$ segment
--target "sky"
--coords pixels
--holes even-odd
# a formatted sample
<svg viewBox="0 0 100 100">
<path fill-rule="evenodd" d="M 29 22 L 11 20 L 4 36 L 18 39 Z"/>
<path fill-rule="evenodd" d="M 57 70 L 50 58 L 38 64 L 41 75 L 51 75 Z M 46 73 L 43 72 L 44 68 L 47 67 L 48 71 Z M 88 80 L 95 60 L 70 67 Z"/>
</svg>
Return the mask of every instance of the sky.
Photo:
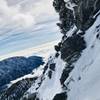
<svg viewBox="0 0 100 100">
<path fill-rule="evenodd" d="M 51 42 L 57 40 L 61 39 L 60 38 L 59 30 L 56 24 L 58 21 L 58 15 L 55 11 L 52 5 L 52 0 L 0 0 L 0 56 L 7 55 L 14 52 L 30 48 L 36 47 L 36 46 Z"/>
</svg>

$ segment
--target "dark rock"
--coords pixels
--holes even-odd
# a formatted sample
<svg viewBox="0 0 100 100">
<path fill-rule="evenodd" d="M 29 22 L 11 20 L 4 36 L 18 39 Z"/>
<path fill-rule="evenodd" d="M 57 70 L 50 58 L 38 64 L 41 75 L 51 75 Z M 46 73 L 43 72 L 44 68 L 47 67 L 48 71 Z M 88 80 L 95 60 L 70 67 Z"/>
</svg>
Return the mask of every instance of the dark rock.
<svg viewBox="0 0 100 100">
<path fill-rule="evenodd" d="M 67 36 L 65 35 L 62 36 L 62 41 L 65 41 L 67 38 Z"/>
<path fill-rule="evenodd" d="M 61 49 L 62 44 L 60 41 L 58 44 L 58 45 Z"/>
<path fill-rule="evenodd" d="M 58 58 L 60 54 L 57 52 L 55 55 L 56 58 Z"/>
<path fill-rule="evenodd" d="M 66 34 L 68 30 L 69 31 L 71 28 L 71 26 L 72 28 L 74 24 L 76 25 L 78 29 L 85 31 L 86 30 L 90 27 L 92 26 L 96 19 L 99 14 L 94 18 L 93 16 L 100 10 L 100 0 L 70 0 L 68 1 L 77 5 L 74 7 L 73 6 L 74 12 L 65 6 L 67 4 L 63 1 L 65 0 L 54 0 L 53 5 L 55 9 L 59 14 L 60 23 L 57 24 L 57 27 L 58 25 L 61 31 L 61 33 Z"/>
<path fill-rule="evenodd" d="M 29 95 L 28 95 L 27 99 L 26 97 L 21 98 L 21 100 L 40 100 L 37 98 L 37 94 L 39 93 L 33 93 Z"/>
<path fill-rule="evenodd" d="M 55 63 L 50 64 L 50 67 L 49 68 L 53 71 L 55 71 Z"/>
<path fill-rule="evenodd" d="M 54 98 L 52 99 L 55 100 L 67 100 L 67 96 L 65 91 L 64 93 L 62 93 L 56 94 Z"/>
<path fill-rule="evenodd" d="M 98 35 L 97 33 L 96 38 L 99 38 L 99 34 Z"/>
<path fill-rule="evenodd" d="M 47 63 L 44 68 L 43 73 L 44 75 L 45 73 L 48 68 L 48 63 Z"/>
<path fill-rule="evenodd" d="M 35 81 L 37 78 L 38 77 L 33 77 L 35 78 L 29 78 L 23 79 L 11 85 L 11 87 L 7 88 L 4 90 L 0 92 L 0 100 L 7 100 L 5 99 L 10 100 L 20 100 L 20 99 L 23 95 L 31 86 Z"/>
<path fill-rule="evenodd" d="M 70 30 L 70 27 L 72 27 L 74 23 L 74 21 L 73 10 L 72 12 L 69 8 L 68 10 L 65 5 L 66 5 L 66 4 L 64 0 L 54 0 L 53 5 L 55 9 L 59 14 L 60 18 L 59 16 L 61 22 L 57 24 L 60 28 L 61 29 L 61 33 L 66 34 L 66 32 Z"/>
<path fill-rule="evenodd" d="M 60 47 L 56 45 L 54 46 L 56 47 L 54 47 L 57 52 L 59 52 L 60 51 Z"/>
<path fill-rule="evenodd" d="M 53 71 L 49 70 L 48 75 L 49 79 L 53 78 L 52 77 L 52 72 Z"/>
<path fill-rule="evenodd" d="M 64 69 L 60 79 L 61 84 L 64 85 L 65 80 L 68 78 L 70 72 L 72 71 L 73 67 L 71 66 L 66 66 L 68 67 L 64 67 L 66 68 Z"/>
<path fill-rule="evenodd" d="M 95 14 L 99 11 L 100 7 L 100 1 L 98 0 L 77 0 L 79 1 L 75 4 L 77 5 L 74 9 L 75 13 L 76 25 L 79 29 L 84 30 L 86 30 L 94 23 L 95 19 L 94 17 L 93 19 L 94 14 Z"/>
<path fill-rule="evenodd" d="M 100 23 L 97 27 L 96 25 L 96 29 L 100 28 Z"/>
<path fill-rule="evenodd" d="M 81 80 L 81 77 L 79 77 L 78 80 Z"/>
<path fill-rule="evenodd" d="M 84 40 L 84 38 L 79 35 L 75 35 L 71 37 L 69 37 L 67 38 L 65 42 L 64 40 L 64 42 L 61 49 L 61 58 L 65 60 L 69 59 L 69 60 L 73 57 L 79 52 L 80 52 L 84 49 L 86 48 L 86 44 Z"/>
<path fill-rule="evenodd" d="M 83 31 L 78 34 L 80 35 L 84 35 L 86 33 Z"/>
<path fill-rule="evenodd" d="M 91 27 L 94 23 L 96 19 L 100 13 L 98 13 L 94 18 L 94 16 L 100 9 L 100 0 L 69 0 L 65 4 L 65 1 L 63 0 L 54 0 L 53 5 L 55 9 L 59 14 L 59 18 L 60 22 L 56 24 L 58 25 L 60 29 L 63 34 L 62 40 L 62 44 L 61 45 L 59 50 L 57 49 L 56 51 L 58 52 L 60 49 L 61 54 L 61 58 L 68 63 L 63 71 L 60 79 L 61 85 L 66 87 L 66 91 L 69 89 L 65 86 L 68 86 L 71 81 L 75 82 L 74 81 L 73 77 L 68 80 L 70 81 L 65 84 L 64 83 L 67 78 L 68 78 L 70 73 L 73 69 L 74 68 L 73 63 L 78 60 L 81 55 L 81 53 L 86 47 L 86 43 L 84 39 L 84 34 L 86 33 L 85 31 Z M 67 100 L 67 93 L 58 93 L 60 94 L 56 94 L 53 100 Z M 72 34 L 72 36 L 68 37 L 67 34 L 68 31 L 73 28 L 74 24 L 77 28 Z M 71 9 L 66 7 L 65 5 L 69 2 L 75 4 L 72 11 Z M 99 34 L 97 34 L 96 37 L 99 38 Z M 97 26 L 97 31 L 99 32 L 98 26 Z M 78 32 L 79 30 L 83 31 L 79 33 Z M 81 80 L 81 77 L 79 77 L 78 80 Z"/>
</svg>

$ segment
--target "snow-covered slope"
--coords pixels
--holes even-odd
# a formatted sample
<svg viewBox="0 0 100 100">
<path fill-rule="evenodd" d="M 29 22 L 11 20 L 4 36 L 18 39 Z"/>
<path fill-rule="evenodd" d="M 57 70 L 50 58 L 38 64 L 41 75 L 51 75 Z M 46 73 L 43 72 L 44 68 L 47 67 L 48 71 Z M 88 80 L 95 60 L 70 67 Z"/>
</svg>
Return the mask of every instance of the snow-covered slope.
<svg viewBox="0 0 100 100">
<path fill-rule="evenodd" d="M 33 73 L 33 79 L 35 74 L 36 75 L 38 76 L 31 84 L 18 99 L 14 94 L 12 99 L 10 95 L 10 100 L 100 100 L 100 83 L 99 79 L 100 75 L 99 70 L 100 72 L 100 52 L 99 54 L 100 48 L 100 17 L 99 13 L 100 7 L 100 1 L 98 0 L 69 0 L 54 0 L 53 5 L 58 13 L 59 13 L 59 18 L 60 22 L 56 24 L 60 27 L 61 32 L 63 35 L 61 42 L 57 43 L 59 44 L 55 46 L 56 53 L 52 54 L 48 59 L 44 66 L 40 67 L 43 69 L 39 69 L 37 70 Z M 9 95 L 5 98 L 9 100 Z M 37 72 L 38 74 L 41 70 L 42 73 L 38 75 Z M 27 85 L 21 85 L 22 87 Z M 7 90 L 6 93 L 10 93 Z M 29 83 L 32 81 L 28 81 Z"/>
<path fill-rule="evenodd" d="M 38 100 L 99 100 L 100 98 L 100 94 L 99 96 L 100 90 L 100 83 L 99 79 L 100 75 L 99 73 L 100 69 L 100 52 L 99 54 L 100 48 L 100 44 L 99 46 L 100 40 L 100 16 L 98 13 L 93 15 L 89 14 L 93 17 L 92 22 L 90 18 L 86 18 L 89 19 L 87 20 L 82 19 L 87 22 L 84 24 L 83 22 L 83 27 L 80 27 L 79 24 L 82 25 L 82 23 L 81 21 L 77 23 L 78 24 L 71 27 L 69 28 L 71 29 L 66 30 L 67 32 L 66 36 L 64 35 L 60 44 L 55 48 L 57 52 L 56 54 L 50 57 L 48 61 L 46 66 L 44 67 L 44 71 L 43 73 L 38 79 L 35 84 L 31 86 L 31 87 L 25 94 L 22 99 L 24 98 L 25 100 L 29 99 Z M 59 24 L 61 31 L 63 31 L 63 34 L 65 34 L 65 31 L 61 27 L 63 27 L 66 29 L 64 25 L 63 24 L 64 22 L 62 21 L 64 20 L 60 19 L 63 23 Z M 65 17 L 65 21 L 68 20 L 70 20 L 69 16 L 67 19 Z M 56 5 L 56 9 L 59 13 L 59 7 L 58 9 Z M 60 3 L 59 5 L 61 5 L 62 0 L 61 3 L 60 0 L 57 4 Z M 86 17 L 83 16 L 79 16 L 84 18 Z M 64 14 L 66 13 L 63 13 L 65 10 L 61 12 Z M 60 17 L 62 16 L 60 11 Z M 94 15 L 98 15 L 96 16 L 94 18 Z"/>
<path fill-rule="evenodd" d="M 87 46 L 87 48 L 83 51 L 81 56 L 78 61 L 74 64 L 75 68 L 73 70 L 70 74 L 69 78 L 67 79 L 65 85 L 69 80 L 71 77 L 73 80 L 68 86 L 68 87 L 70 90 L 68 93 L 68 100 L 100 100 L 100 35 L 99 37 L 100 33 L 100 16 L 98 16 L 97 20 L 95 22 L 92 27 L 87 30 L 85 36 L 84 36 Z"/>
<path fill-rule="evenodd" d="M 14 57 L 6 59 L 2 61 L 0 61 L 0 89 L 7 84 L 11 82 L 9 81 L 15 80 L 15 79 L 30 73 L 30 71 L 31 73 L 33 69 L 35 69 L 41 65 L 45 64 L 44 63 L 43 58 L 38 56 L 32 56 L 27 58 L 25 57 Z"/>
<path fill-rule="evenodd" d="M 28 90 L 26 95 L 30 94 L 29 95 L 28 97 L 30 98 L 30 95 L 35 93 L 37 92 L 39 96 L 40 100 L 43 100 L 41 99 L 46 100 L 52 100 L 55 95 L 60 92 L 62 92 L 62 87 L 60 83 L 60 79 L 59 81 L 60 78 L 65 64 L 64 61 L 61 60 L 59 56 L 59 58 L 55 58 L 53 55 L 51 59 L 50 57 L 48 61 L 50 62 L 44 67 L 48 67 L 48 68 L 44 74 L 45 75 L 41 75 L 41 76 L 37 81 L 35 85 L 34 85 Z M 46 96 L 47 95 L 49 96 Z"/>
<path fill-rule="evenodd" d="M 32 85 L 32 86 L 27 92 L 24 97 L 29 98 L 33 97 L 31 95 L 34 97 L 35 92 L 38 99 L 39 97 L 39 100 L 99 100 L 100 98 L 100 83 L 99 79 L 100 75 L 99 70 L 100 72 L 100 36 L 99 38 L 100 33 L 100 29 L 99 25 L 100 21 L 100 16 L 98 16 L 95 22 L 86 32 L 84 36 L 83 36 L 86 43 L 86 49 L 85 49 L 81 52 L 81 56 L 79 58 L 76 62 L 72 63 L 74 67 L 73 70 L 68 72 L 69 74 L 68 78 L 65 80 L 64 85 L 61 84 L 61 80 L 60 80 L 64 69 L 69 66 L 67 64 L 67 63 L 62 60 L 60 56 L 57 58 L 54 56 L 51 57 L 48 61 L 48 68 L 45 73 L 46 74 L 41 75 L 41 77 L 36 81 L 35 85 Z M 57 99 L 57 94 L 59 98 L 60 98 L 62 94 L 62 97 L 66 97 L 63 99 Z M 53 65 L 54 63 L 53 69 L 50 69 L 50 66 Z M 34 98 L 33 100 L 35 100 Z M 67 71 L 66 72 L 67 74 Z"/>
</svg>

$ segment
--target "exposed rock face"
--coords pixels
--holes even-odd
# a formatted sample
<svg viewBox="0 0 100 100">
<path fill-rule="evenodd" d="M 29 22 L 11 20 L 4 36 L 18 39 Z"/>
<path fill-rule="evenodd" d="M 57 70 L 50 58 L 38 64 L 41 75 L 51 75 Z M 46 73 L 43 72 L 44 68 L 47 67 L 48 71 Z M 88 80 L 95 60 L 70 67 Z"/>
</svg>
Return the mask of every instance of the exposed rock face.
<svg viewBox="0 0 100 100">
<path fill-rule="evenodd" d="M 72 72 L 75 67 L 74 63 L 76 63 L 79 59 L 81 56 L 83 50 L 86 49 L 87 45 L 85 40 L 84 37 L 85 34 L 87 29 L 91 27 L 95 21 L 99 13 L 95 16 L 95 14 L 99 11 L 100 7 L 100 1 L 98 0 L 59 0 L 54 0 L 53 5 L 57 13 L 59 13 L 59 16 L 60 22 L 56 24 L 58 25 L 61 31 L 61 33 L 63 33 L 62 41 L 55 46 L 55 50 L 58 52 L 55 55 L 55 57 L 50 57 L 45 67 L 42 75 L 39 79 L 34 88 L 31 88 L 36 92 L 31 93 L 29 92 L 27 92 L 28 98 L 24 99 L 27 100 L 36 100 L 34 99 L 42 100 L 40 99 L 47 100 L 67 100 L 68 98 L 68 92 L 70 91 L 69 87 L 68 87 L 71 82 L 74 82 L 74 80 L 72 77 L 69 78 L 71 72 Z M 59 60 L 59 55 L 63 59 L 66 64 L 64 66 L 60 65 Z M 52 90 L 53 94 L 53 98 L 49 97 L 48 99 L 45 97 L 42 96 L 47 96 L 47 98 L 50 94 Z M 71 31 L 71 35 L 70 36 L 68 35 L 70 30 L 73 29 L 74 29 L 75 26 L 77 28 L 73 31 Z M 56 87 L 57 85 L 60 84 L 59 88 L 61 88 L 61 90 L 59 90 L 58 87 Z M 78 80 L 78 81 L 82 79 L 81 78 L 79 75 Z M 99 34 L 95 37 L 99 38 Z M 68 78 L 70 79 L 66 83 L 66 81 Z M 57 63 L 56 60 L 57 60 L 59 61 Z M 56 90 L 56 89 L 57 88 L 58 90 L 57 92 Z M 75 99 L 70 99 L 73 100 L 77 100 Z M 49 87 L 51 88 L 48 89 L 48 86 Z M 57 93 L 53 92 L 56 91 L 56 92 Z M 63 68 L 60 67 L 65 67 Z M 56 82 L 56 85 L 55 84 Z M 46 89 L 47 88 L 47 91 Z M 42 93 L 43 92 L 45 93 Z"/>
<path fill-rule="evenodd" d="M 61 31 L 61 33 L 66 34 L 66 32 L 70 30 L 70 29 L 73 25 L 74 24 L 74 20 L 73 11 L 67 8 L 66 7 L 65 1 L 63 0 L 54 0 L 53 5 L 54 6 L 56 10 L 59 14 L 60 23 L 56 24 L 60 27 Z"/>
<path fill-rule="evenodd" d="M 92 17 L 99 11 L 100 7 L 100 1 L 98 0 L 68 0 L 70 1 L 64 0 L 66 1 L 62 0 L 54 0 L 54 1 L 53 5 L 58 13 L 59 13 L 60 17 L 60 21 L 61 21 L 59 25 L 63 33 L 67 32 L 71 27 L 71 26 L 75 24 L 77 27 L 77 28 L 85 31 L 87 29 L 94 23 L 95 19 L 95 17 Z M 73 6 L 73 7 L 69 5 L 72 4 Z M 65 30 L 67 31 L 64 31 Z"/>
<path fill-rule="evenodd" d="M 66 66 L 62 73 L 60 80 L 62 86 L 65 87 L 64 84 L 64 83 L 69 76 L 70 72 L 72 71 L 74 67 L 72 66 L 71 65 L 71 64 L 67 65 Z"/>
<path fill-rule="evenodd" d="M 0 100 L 7 100 L 5 99 L 10 100 L 20 100 L 20 99 L 24 94 L 31 86 L 35 81 L 37 78 L 38 77 L 32 77 L 34 78 L 29 78 L 23 79 L 13 84 L 11 87 L 7 88 L 0 92 Z"/>
<path fill-rule="evenodd" d="M 75 81 L 71 78 L 67 83 L 65 87 L 65 83 L 64 83 L 69 76 L 70 73 L 73 69 L 74 68 L 73 63 L 77 61 L 80 57 L 81 56 L 81 52 L 86 48 L 86 43 L 84 39 L 85 31 L 92 26 L 95 21 L 97 17 L 100 13 L 98 12 L 100 9 L 100 0 L 54 0 L 53 5 L 55 9 L 59 15 L 60 23 L 57 23 L 57 24 L 60 28 L 61 31 L 64 35 L 61 42 L 62 42 L 60 47 L 59 50 L 61 53 L 61 58 L 67 63 L 66 66 L 63 71 L 60 80 L 61 84 L 64 90 L 70 91 L 67 86 L 70 84 L 70 81 Z M 76 30 L 73 32 L 71 37 L 67 37 L 67 34 L 70 29 L 73 28 L 74 24 L 76 26 Z M 55 95 L 54 100 L 59 100 L 60 96 L 60 94 L 56 94 L 58 95 Z M 79 30 L 81 30 L 82 31 L 78 33 Z M 57 50 L 59 49 L 55 48 L 56 52 Z M 81 77 L 79 77 L 79 80 L 81 80 Z M 63 99 L 66 100 L 67 97 Z M 99 37 L 99 35 L 96 36 Z M 58 46 L 59 48 L 59 43 Z"/>
<path fill-rule="evenodd" d="M 67 98 L 66 92 L 58 94 L 54 97 L 54 99 L 52 100 L 66 100 Z"/>
<path fill-rule="evenodd" d="M 68 37 L 63 43 L 61 49 L 61 58 L 68 62 L 68 59 L 70 62 L 71 58 L 73 58 L 76 54 L 77 56 L 77 53 L 81 52 L 84 48 L 85 50 L 86 45 L 84 39 L 84 38 L 79 35 L 75 35 L 71 37 Z"/>
<path fill-rule="evenodd" d="M 99 11 L 100 7 L 100 1 L 98 0 L 77 0 L 79 1 L 75 0 L 77 1 L 73 0 L 71 1 L 76 3 L 75 4 L 78 6 L 74 7 L 75 15 L 76 24 L 79 29 L 86 30 L 87 29 L 94 23 L 95 19 L 95 18 L 92 17 Z"/>
</svg>

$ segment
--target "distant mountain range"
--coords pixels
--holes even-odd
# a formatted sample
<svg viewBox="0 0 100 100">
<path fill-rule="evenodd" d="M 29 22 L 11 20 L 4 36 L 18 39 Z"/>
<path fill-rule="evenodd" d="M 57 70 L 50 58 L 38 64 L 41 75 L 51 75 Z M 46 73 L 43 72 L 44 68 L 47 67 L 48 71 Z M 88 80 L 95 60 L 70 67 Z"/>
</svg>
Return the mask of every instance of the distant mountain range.
<svg viewBox="0 0 100 100">
<path fill-rule="evenodd" d="M 0 61 L 0 88 L 2 88 L 11 81 L 16 79 L 17 78 L 21 77 L 28 74 L 32 72 L 32 70 L 38 67 L 39 67 L 39 66 L 44 64 L 44 62 L 42 58 L 43 57 L 33 56 L 27 58 L 22 56 L 20 57 L 13 57 L 6 59 L 2 61 Z"/>
</svg>

